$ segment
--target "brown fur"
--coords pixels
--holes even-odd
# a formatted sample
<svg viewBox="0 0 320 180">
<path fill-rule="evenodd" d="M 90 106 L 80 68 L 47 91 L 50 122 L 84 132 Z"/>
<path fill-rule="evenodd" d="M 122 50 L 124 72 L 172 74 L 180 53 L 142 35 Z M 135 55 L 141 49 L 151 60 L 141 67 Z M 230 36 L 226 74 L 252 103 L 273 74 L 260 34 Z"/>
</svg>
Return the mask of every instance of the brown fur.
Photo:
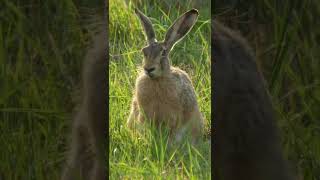
<svg viewBox="0 0 320 180">
<path fill-rule="evenodd" d="M 212 42 L 213 50 L 214 70 L 214 123 L 213 146 L 214 162 L 213 171 L 215 180 L 287 180 L 292 179 L 282 153 L 280 139 L 276 125 L 274 112 L 269 95 L 266 89 L 262 75 L 258 71 L 253 54 L 246 42 L 241 36 L 224 27 L 217 22 L 213 21 Z"/>
<path fill-rule="evenodd" d="M 105 150 L 108 148 L 105 146 L 107 133 L 107 74 L 107 36 L 105 28 L 100 34 L 95 37 L 94 41 L 94 45 L 88 52 L 84 66 L 83 73 L 83 88 L 82 101 L 79 109 L 73 121 L 70 151 L 68 155 L 67 164 L 64 170 L 62 180 L 68 180 L 83 179 L 102 180 L 106 179 L 106 165 Z"/>
<path fill-rule="evenodd" d="M 136 120 L 143 123 L 146 116 L 149 119 L 154 119 L 156 124 L 165 123 L 171 130 L 182 129 L 182 125 L 188 125 L 188 123 L 192 123 L 192 135 L 197 136 L 201 135 L 201 133 L 203 126 L 203 119 L 198 107 L 194 90 L 190 79 L 185 72 L 177 68 L 171 67 L 171 72 L 166 76 L 152 81 L 145 73 L 141 73 L 136 82 L 136 90 L 132 108 L 132 115 L 130 115 L 131 120 L 128 121 L 130 127 L 132 127 L 132 123 Z M 139 108 L 144 109 L 140 112 Z M 181 80 L 181 82 L 177 81 Z"/>
<path fill-rule="evenodd" d="M 137 11 L 139 16 L 142 20 L 146 33 L 150 45 L 142 49 L 145 56 L 144 61 L 144 68 L 146 69 L 155 68 L 151 75 L 142 71 L 136 81 L 135 91 L 132 103 L 131 110 L 127 123 L 130 128 L 134 128 L 135 124 L 152 120 L 157 126 L 163 123 L 168 126 L 170 130 L 175 135 L 177 142 L 186 133 L 191 133 L 195 141 L 201 136 L 203 127 L 203 118 L 199 110 L 197 102 L 194 88 L 188 74 L 184 71 L 178 68 L 170 66 L 168 56 L 169 52 L 176 42 L 184 36 L 190 30 L 197 18 L 197 10 L 191 10 L 180 17 L 169 29 L 164 42 L 158 43 L 155 39 L 152 26 L 141 12 Z"/>
</svg>

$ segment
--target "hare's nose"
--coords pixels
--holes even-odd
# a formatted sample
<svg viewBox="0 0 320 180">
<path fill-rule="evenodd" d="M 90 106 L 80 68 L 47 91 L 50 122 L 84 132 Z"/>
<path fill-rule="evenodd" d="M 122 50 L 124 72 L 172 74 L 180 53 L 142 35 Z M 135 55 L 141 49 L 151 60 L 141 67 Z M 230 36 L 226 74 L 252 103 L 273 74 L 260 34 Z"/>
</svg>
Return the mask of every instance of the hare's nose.
<svg viewBox="0 0 320 180">
<path fill-rule="evenodd" d="M 148 73 L 150 73 L 156 69 L 154 68 L 144 68 L 144 70 Z"/>
</svg>

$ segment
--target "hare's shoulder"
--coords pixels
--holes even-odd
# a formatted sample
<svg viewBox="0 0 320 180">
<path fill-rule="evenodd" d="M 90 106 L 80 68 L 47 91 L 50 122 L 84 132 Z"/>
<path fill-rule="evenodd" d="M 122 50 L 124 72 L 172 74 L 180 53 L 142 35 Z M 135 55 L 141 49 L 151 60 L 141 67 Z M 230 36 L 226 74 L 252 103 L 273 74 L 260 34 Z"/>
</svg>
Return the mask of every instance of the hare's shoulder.
<svg viewBox="0 0 320 180">
<path fill-rule="evenodd" d="M 171 74 L 175 79 L 180 81 L 181 83 L 185 83 L 193 85 L 192 84 L 192 83 L 191 79 L 187 73 L 188 72 L 184 72 L 186 71 L 180 69 L 180 68 L 175 67 L 171 67 Z"/>
<path fill-rule="evenodd" d="M 184 104 L 186 106 L 190 106 L 190 107 L 196 104 L 196 97 L 195 90 L 192 83 L 191 79 L 187 73 L 179 68 L 173 67 L 171 70 L 172 75 L 176 78 L 179 83 L 176 84 L 179 86 L 180 92 L 180 97 L 183 105 Z"/>
</svg>

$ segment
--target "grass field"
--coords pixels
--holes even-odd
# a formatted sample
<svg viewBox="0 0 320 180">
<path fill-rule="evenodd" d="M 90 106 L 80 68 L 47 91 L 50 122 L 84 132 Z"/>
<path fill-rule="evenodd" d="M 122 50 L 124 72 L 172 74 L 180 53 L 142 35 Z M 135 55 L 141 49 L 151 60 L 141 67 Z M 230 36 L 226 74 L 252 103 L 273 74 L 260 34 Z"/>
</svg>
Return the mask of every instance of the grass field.
<svg viewBox="0 0 320 180">
<path fill-rule="evenodd" d="M 32 179 L 59 179 L 67 140 L 68 124 L 71 120 L 74 105 L 73 98 L 80 80 L 81 66 L 90 33 L 100 21 L 96 14 L 102 9 L 101 0 L 48 0 L 42 1 L 0 0 L 0 7 L 0 179 L 9 180 Z M 240 29 L 254 49 L 267 81 L 279 119 L 278 123 L 281 129 L 285 153 L 293 166 L 305 180 L 318 180 L 320 176 L 320 51 L 319 43 L 320 28 L 320 2 L 312 0 L 283 0 L 246 1 L 234 0 L 230 1 L 217 1 L 212 12 L 215 17 L 222 18 L 235 29 Z M 142 57 L 139 51 L 145 44 L 142 29 L 132 10 L 130 3 L 126 6 L 122 0 L 110 0 L 110 22 L 109 26 L 110 38 L 110 70 L 109 74 L 110 96 L 110 178 L 115 179 L 123 178 L 154 179 L 166 178 L 171 179 L 208 179 L 210 175 L 211 160 L 209 144 L 204 143 L 198 148 L 193 148 L 188 145 L 176 152 L 166 148 L 165 138 L 155 138 L 152 131 L 144 137 L 131 134 L 125 126 L 129 111 L 134 83 Z M 201 110 L 210 124 L 210 109 L 211 87 L 210 74 L 210 26 L 208 21 L 210 17 L 210 6 L 203 3 L 199 8 L 200 15 L 199 20 L 190 34 L 176 46 L 170 56 L 173 65 L 180 67 L 189 73 L 195 86 Z M 158 39 L 162 39 L 166 29 L 176 17 L 191 7 L 189 0 L 177 0 L 175 5 L 169 0 L 164 0 L 165 4 L 159 4 L 157 0 L 144 1 L 133 0 L 140 3 L 139 8 L 151 17 L 157 32 Z M 228 9 L 217 8 L 228 3 Z"/>
<path fill-rule="evenodd" d="M 117 0 L 110 0 L 110 21 L 109 26 L 110 40 L 109 44 L 111 56 L 109 66 L 109 117 L 110 151 L 109 155 L 110 171 L 109 179 L 162 179 L 166 178 L 171 179 L 208 179 L 211 177 L 210 144 L 207 142 L 202 142 L 199 146 L 195 147 L 186 144 L 176 150 L 168 148 L 166 142 L 165 135 L 157 134 L 151 130 L 147 130 L 146 136 L 134 134 L 127 129 L 126 123 L 130 110 L 130 106 L 133 95 L 134 85 L 138 72 L 138 68 L 142 61 L 142 56 L 140 49 L 146 45 L 146 43 L 140 23 L 135 15 L 131 5 L 126 6 L 123 1 Z M 181 68 L 188 72 L 191 76 L 197 95 L 200 108 L 208 121 L 208 126 L 210 126 L 211 116 L 211 83 L 210 68 L 211 64 L 210 57 L 210 8 L 205 11 L 200 11 L 200 16 L 198 21 L 192 31 L 179 43 L 175 47 L 170 56 L 172 64 Z M 139 8 L 152 19 L 156 31 L 157 39 L 162 41 L 166 31 L 174 20 L 180 15 L 191 8 L 191 5 L 186 1 L 179 11 L 172 9 L 161 9 L 162 6 L 150 3 L 143 3 Z"/>
<path fill-rule="evenodd" d="M 97 24 L 95 15 L 102 6 L 97 1 L 92 3 L 80 1 L 75 4 L 69 0 L 54 1 L 56 0 L 39 1 L 0 0 L 0 8 L 0 107 L 0 180 L 59 179 L 61 165 L 64 159 L 64 155 L 68 126 L 71 120 L 74 103 L 73 104 L 74 91 L 79 84 L 82 60 L 88 40 L 88 31 Z"/>
</svg>

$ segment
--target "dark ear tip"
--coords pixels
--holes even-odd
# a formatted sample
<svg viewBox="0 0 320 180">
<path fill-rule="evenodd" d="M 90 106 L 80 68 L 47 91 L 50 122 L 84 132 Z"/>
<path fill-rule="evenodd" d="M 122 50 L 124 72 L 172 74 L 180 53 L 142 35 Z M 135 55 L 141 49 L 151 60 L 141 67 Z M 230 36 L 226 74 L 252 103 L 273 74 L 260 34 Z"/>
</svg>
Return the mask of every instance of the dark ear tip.
<svg viewBox="0 0 320 180">
<path fill-rule="evenodd" d="M 198 10 L 193 8 L 193 9 L 190 10 L 189 13 L 193 13 L 194 14 L 199 15 L 199 14 Z"/>
</svg>

